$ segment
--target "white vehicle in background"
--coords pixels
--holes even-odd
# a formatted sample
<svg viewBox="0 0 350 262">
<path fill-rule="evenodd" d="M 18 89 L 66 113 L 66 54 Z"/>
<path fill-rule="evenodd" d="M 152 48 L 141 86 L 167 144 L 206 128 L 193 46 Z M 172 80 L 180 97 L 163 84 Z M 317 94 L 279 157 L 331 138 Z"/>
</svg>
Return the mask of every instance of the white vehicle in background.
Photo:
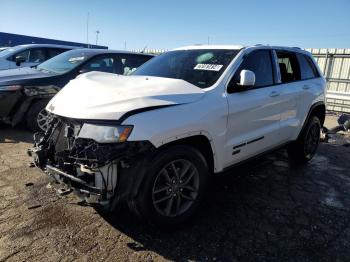
<svg viewBox="0 0 350 262">
<path fill-rule="evenodd" d="M 326 82 L 310 53 L 297 48 L 262 46 L 192 46 L 176 49 L 154 58 L 136 70 L 132 76 L 122 76 L 93 72 L 81 75 L 70 83 L 49 102 L 47 110 L 53 115 L 49 130 L 43 135 L 37 135 L 35 147 L 28 152 L 34 156 L 35 164 L 56 179 L 70 186 L 82 197 L 90 202 L 96 202 L 112 209 L 121 201 L 126 201 L 132 209 L 152 223 L 163 225 L 172 225 L 184 222 L 192 216 L 198 207 L 208 186 L 210 176 L 218 174 L 243 161 L 286 145 L 290 156 L 297 163 L 305 163 L 313 157 L 319 144 L 320 130 L 325 119 L 324 93 Z"/>
<path fill-rule="evenodd" d="M 77 47 L 66 46 L 62 45 L 44 44 L 29 44 L 27 45 L 17 45 L 19 46 L 5 48 L 4 50 L 0 51 L 0 70 L 13 69 L 15 68 L 35 66 L 63 52 L 71 50 L 77 48 Z"/>
</svg>

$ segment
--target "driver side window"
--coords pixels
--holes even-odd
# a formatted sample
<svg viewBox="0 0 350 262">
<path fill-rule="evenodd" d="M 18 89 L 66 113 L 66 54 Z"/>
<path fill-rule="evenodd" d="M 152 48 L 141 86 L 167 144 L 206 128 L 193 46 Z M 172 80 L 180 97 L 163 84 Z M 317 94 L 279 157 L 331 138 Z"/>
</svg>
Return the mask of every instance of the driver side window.
<svg viewBox="0 0 350 262">
<path fill-rule="evenodd" d="M 16 57 L 21 57 L 25 58 L 25 60 L 24 62 L 36 63 L 40 63 L 45 61 L 46 60 L 45 49 L 41 48 L 31 48 L 33 49 L 28 49 L 24 51 L 22 51 L 12 56 L 11 61 L 16 61 Z"/>
<path fill-rule="evenodd" d="M 256 50 L 246 56 L 248 57 L 245 58 L 231 81 L 235 81 L 236 84 L 240 82 L 240 72 L 243 70 L 249 70 L 255 73 L 255 83 L 254 88 L 269 86 L 274 84 L 272 61 L 271 54 L 269 50 Z"/>
<path fill-rule="evenodd" d="M 28 50 L 22 51 L 16 54 L 11 57 L 11 61 L 15 61 L 14 62 L 16 61 L 16 57 L 23 57 L 25 58 L 25 62 L 28 62 L 29 60 L 30 52 L 29 48 Z"/>
</svg>

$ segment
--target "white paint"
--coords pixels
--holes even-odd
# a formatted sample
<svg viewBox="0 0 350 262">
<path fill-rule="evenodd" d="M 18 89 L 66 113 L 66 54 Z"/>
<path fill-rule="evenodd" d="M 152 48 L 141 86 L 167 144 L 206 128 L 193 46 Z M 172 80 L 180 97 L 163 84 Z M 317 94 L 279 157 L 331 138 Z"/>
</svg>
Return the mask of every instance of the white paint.
<svg viewBox="0 0 350 262">
<path fill-rule="evenodd" d="M 69 82 L 49 103 L 46 109 L 50 112 L 58 115 L 72 118 L 87 119 L 117 120 L 126 113 L 130 111 L 148 107 L 167 105 L 185 104 L 199 100 L 206 93 L 201 89 L 183 80 L 155 77 L 133 76 L 123 76 L 110 73 L 92 72 L 81 75 L 76 79 Z"/>
<path fill-rule="evenodd" d="M 86 119 L 117 120 L 127 112 L 149 107 L 168 105 L 175 105 L 169 107 L 133 114 L 124 120 L 122 124 L 134 126 L 128 141 L 137 141 L 146 140 L 158 147 L 175 140 L 195 135 L 203 135 L 209 139 L 213 153 L 216 173 L 227 167 L 289 141 L 295 140 L 301 129 L 312 105 L 318 101 L 324 101 L 325 80 L 321 78 L 248 90 L 243 92 L 228 94 L 226 90 L 227 85 L 246 55 L 257 49 L 280 49 L 309 54 L 305 51 L 293 48 L 288 48 L 264 46 L 254 46 L 243 49 L 233 60 L 215 84 L 208 88 L 201 89 L 185 81 L 158 77 L 130 76 L 118 76 L 113 74 L 93 72 L 82 75 L 72 81 L 51 100 L 47 108 L 51 113 L 71 118 Z M 229 47 L 207 46 L 184 47 L 176 50 L 201 49 L 230 49 Z M 240 153 L 233 155 L 233 148 L 242 143 L 246 144 L 239 148 Z M 246 143 L 261 137 L 264 138 L 252 143 Z M 302 89 L 305 84 L 311 85 L 309 89 Z"/>
</svg>

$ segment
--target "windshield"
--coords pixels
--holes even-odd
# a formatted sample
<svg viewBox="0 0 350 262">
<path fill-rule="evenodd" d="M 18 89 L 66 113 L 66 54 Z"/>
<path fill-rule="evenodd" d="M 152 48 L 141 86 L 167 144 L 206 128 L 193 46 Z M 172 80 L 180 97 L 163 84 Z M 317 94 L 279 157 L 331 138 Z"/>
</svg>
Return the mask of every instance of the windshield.
<svg viewBox="0 0 350 262">
<path fill-rule="evenodd" d="M 152 59 L 135 71 L 132 75 L 154 76 L 178 79 L 182 79 L 201 88 L 207 88 L 215 83 L 224 71 L 232 60 L 240 50 L 206 49 L 200 49 L 198 50 L 184 50 L 172 51 L 159 56 Z"/>
<path fill-rule="evenodd" d="M 44 62 L 37 66 L 37 69 L 51 72 L 59 74 L 65 73 L 75 68 L 81 64 L 89 58 L 85 51 L 79 50 L 72 50 L 63 53 L 52 58 Z"/>
</svg>

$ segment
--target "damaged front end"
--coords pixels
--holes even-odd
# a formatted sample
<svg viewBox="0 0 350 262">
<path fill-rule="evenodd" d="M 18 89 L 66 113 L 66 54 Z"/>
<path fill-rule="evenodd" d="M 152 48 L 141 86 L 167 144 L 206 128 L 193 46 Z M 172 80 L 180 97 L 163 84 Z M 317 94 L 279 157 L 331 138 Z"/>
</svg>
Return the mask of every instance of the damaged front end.
<svg viewBox="0 0 350 262">
<path fill-rule="evenodd" d="M 33 157 L 35 166 L 36 166 L 55 179 L 58 183 L 63 183 L 73 190 L 78 196 L 90 203 L 97 203 L 107 207 L 113 208 L 118 201 L 124 199 L 132 198 L 133 192 L 133 185 L 140 185 L 141 176 L 135 173 L 141 165 L 140 165 L 154 149 L 153 145 L 147 141 L 126 141 L 128 135 L 131 131 L 124 128 L 114 122 L 100 122 L 70 119 L 57 116 L 53 116 L 48 129 L 44 134 L 35 133 L 34 138 L 35 142 L 34 147 L 28 150 L 28 154 Z"/>
</svg>

